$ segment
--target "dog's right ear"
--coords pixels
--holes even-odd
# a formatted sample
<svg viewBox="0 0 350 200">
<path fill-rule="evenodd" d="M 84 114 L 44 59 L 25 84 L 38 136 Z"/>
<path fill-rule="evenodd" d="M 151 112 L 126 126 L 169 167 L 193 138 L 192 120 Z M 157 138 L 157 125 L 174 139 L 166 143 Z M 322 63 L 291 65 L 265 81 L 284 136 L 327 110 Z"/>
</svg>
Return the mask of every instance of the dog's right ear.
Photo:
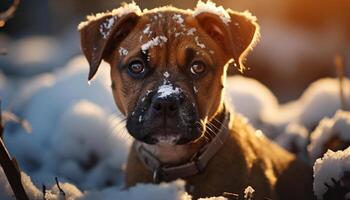
<svg viewBox="0 0 350 200">
<path fill-rule="evenodd" d="M 81 23 L 78 28 L 80 32 L 82 50 L 90 66 L 88 80 L 91 80 L 96 73 L 101 62 L 105 58 L 111 53 L 112 48 L 126 37 L 132 30 L 136 25 L 140 17 L 137 12 L 132 12 L 128 14 L 120 16 L 112 15 L 113 11 L 111 14 L 107 14 L 102 17 L 98 15 L 93 19 L 86 22 Z"/>
</svg>

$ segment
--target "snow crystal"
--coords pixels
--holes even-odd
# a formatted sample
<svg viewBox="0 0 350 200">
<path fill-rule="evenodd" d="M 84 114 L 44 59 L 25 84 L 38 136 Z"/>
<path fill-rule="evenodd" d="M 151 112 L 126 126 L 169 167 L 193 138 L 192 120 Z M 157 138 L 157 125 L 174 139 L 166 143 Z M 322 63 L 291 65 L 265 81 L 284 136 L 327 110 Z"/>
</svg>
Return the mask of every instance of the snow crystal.
<svg viewBox="0 0 350 200">
<path fill-rule="evenodd" d="M 317 159 L 315 163 L 313 168 L 314 172 L 314 179 L 313 188 L 314 192 L 318 199 L 322 199 L 324 194 L 326 193 L 328 189 L 326 185 L 335 186 L 331 179 L 333 178 L 337 181 L 341 181 L 342 175 L 343 177 L 344 172 L 350 172 L 350 147 L 342 151 L 334 152 L 330 150 L 327 151 L 322 158 Z"/>
<path fill-rule="evenodd" d="M 106 16 L 121 17 L 128 14 L 133 13 L 140 14 L 141 12 L 140 8 L 137 6 L 135 2 L 131 2 L 133 3 L 126 4 L 126 3 L 122 6 L 109 12 L 98 13 L 94 15 L 87 16 L 87 20 L 83 22 L 81 22 L 78 26 L 78 30 L 80 30 L 82 29 L 90 23 L 94 21 L 96 21 Z"/>
<path fill-rule="evenodd" d="M 226 24 L 228 24 L 231 20 L 230 16 L 226 10 L 221 6 L 215 6 L 217 5 L 213 2 L 209 1 L 206 2 L 198 1 L 196 7 L 193 12 L 193 16 L 196 16 L 202 13 L 206 12 L 214 14 L 220 17 L 221 20 Z"/>
<path fill-rule="evenodd" d="M 128 50 L 122 47 L 121 48 L 120 46 L 119 51 L 120 56 L 126 56 L 128 54 Z"/>
<path fill-rule="evenodd" d="M 196 28 L 191 28 L 187 31 L 187 35 L 194 35 L 194 32 L 196 32 Z"/>
<path fill-rule="evenodd" d="M 168 71 L 167 71 L 163 73 L 163 76 L 166 78 L 170 77 L 170 75 Z"/>
<path fill-rule="evenodd" d="M 178 23 L 178 24 L 183 25 L 184 20 L 182 16 L 179 14 L 174 14 L 172 18 L 173 19 Z"/>
<path fill-rule="evenodd" d="M 110 17 L 112 18 L 109 18 L 104 22 L 100 25 L 99 29 L 100 33 L 104 39 L 107 39 L 111 31 L 111 29 L 115 22 L 115 17 Z"/>
<path fill-rule="evenodd" d="M 312 160 L 315 160 L 324 153 L 324 146 L 328 141 L 330 139 L 334 136 L 337 136 L 344 141 L 346 141 L 350 142 L 350 112 L 347 112 L 339 110 L 340 111 L 337 111 L 333 118 L 325 118 L 321 120 L 319 124 L 316 128 L 311 134 L 311 140 L 310 144 L 308 148 L 309 153 Z"/>
<path fill-rule="evenodd" d="M 171 95 L 175 94 L 179 94 L 181 90 L 180 88 L 176 87 L 175 87 L 171 84 L 165 84 L 161 85 L 158 89 L 157 94 L 159 94 L 158 98 L 165 98 Z"/>
<path fill-rule="evenodd" d="M 155 36 L 157 37 L 153 38 L 141 46 L 141 50 L 145 52 L 146 51 L 149 49 L 157 46 L 167 42 L 167 37 L 163 36 Z"/>
<path fill-rule="evenodd" d="M 197 35 L 195 38 L 195 41 L 198 47 L 199 46 L 201 48 L 205 48 L 206 46 L 202 43 L 199 42 L 199 39 Z"/>
<path fill-rule="evenodd" d="M 253 197 L 255 190 L 254 191 L 253 187 L 249 186 L 245 188 L 244 193 L 244 198 L 248 200 L 253 199 Z"/>
<path fill-rule="evenodd" d="M 150 27 L 151 29 L 151 25 L 149 24 L 147 24 L 145 30 L 144 28 L 143 33 L 148 35 L 151 34 Z"/>
</svg>

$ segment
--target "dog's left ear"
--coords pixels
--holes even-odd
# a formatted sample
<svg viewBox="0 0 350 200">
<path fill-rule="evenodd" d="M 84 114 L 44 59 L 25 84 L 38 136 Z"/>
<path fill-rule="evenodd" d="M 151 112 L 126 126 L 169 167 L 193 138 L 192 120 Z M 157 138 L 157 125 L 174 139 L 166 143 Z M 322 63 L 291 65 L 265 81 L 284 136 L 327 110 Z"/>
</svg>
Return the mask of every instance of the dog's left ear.
<svg viewBox="0 0 350 200">
<path fill-rule="evenodd" d="M 129 34 L 136 25 L 140 17 L 137 13 L 131 12 L 131 13 L 121 16 L 106 15 L 95 20 L 84 22 L 78 27 L 80 32 L 82 50 L 89 63 L 90 67 L 89 73 L 88 80 L 91 80 L 96 73 L 101 62 L 105 58 L 110 54 L 112 49 L 117 44 Z"/>
<path fill-rule="evenodd" d="M 242 72 L 245 68 L 243 62 L 249 51 L 253 48 L 260 36 L 258 23 L 257 25 L 256 21 L 256 17 L 252 16 L 248 11 L 242 13 L 229 10 L 225 10 L 229 16 L 219 16 L 215 14 L 208 12 L 203 12 L 199 14 L 195 17 L 203 30 L 221 46 L 228 55 L 234 62 L 233 64 Z"/>
</svg>

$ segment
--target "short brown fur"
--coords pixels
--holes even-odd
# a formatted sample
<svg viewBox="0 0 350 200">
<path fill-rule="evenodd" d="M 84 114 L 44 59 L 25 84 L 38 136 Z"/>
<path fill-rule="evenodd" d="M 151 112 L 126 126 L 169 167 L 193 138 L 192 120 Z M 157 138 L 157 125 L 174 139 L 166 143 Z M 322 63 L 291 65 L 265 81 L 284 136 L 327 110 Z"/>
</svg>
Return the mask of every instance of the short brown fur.
<svg viewBox="0 0 350 200">
<path fill-rule="evenodd" d="M 236 67 L 241 70 L 244 68 L 242 63 L 247 53 L 256 43 L 259 32 L 259 28 L 254 19 L 246 15 L 229 10 L 231 20 L 230 24 L 224 24 L 219 17 L 209 13 L 204 13 L 194 17 L 190 12 L 177 9 L 171 7 L 167 7 L 140 15 L 133 13 L 120 17 L 111 29 L 111 34 L 103 40 L 98 32 L 100 25 L 112 16 L 108 15 L 91 23 L 80 30 L 81 34 L 82 49 L 90 64 L 89 80 L 93 77 L 102 58 L 111 65 L 111 77 L 113 84 L 113 93 L 115 101 L 119 109 L 125 116 L 129 116 L 145 93 L 163 80 L 163 74 L 165 70 L 171 74 L 170 79 L 180 86 L 195 105 L 201 119 L 207 119 L 213 123 L 213 119 L 224 113 L 223 94 L 227 67 L 230 59 L 234 59 Z M 308 200 L 313 199 L 312 190 L 312 172 L 311 168 L 296 160 L 296 158 L 257 132 L 238 115 L 232 112 L 233 120 L 229 129 L 230 137 L 224 143 L 221 149 L 212 159 L 202 173 L 186 178 L 188 192 L 196 198 L 222 195 L 223 192 L 230 192 L 242 195 L 245 188 L 249 185 L 255 189 L 255 199 L 267 198 L 289 200 L 303 199 Z M 155 47 L 148 50 L 149 62 L 152 73 L 149 77 L 142 80 L 135 80 L 122 70 L 122 66 L 131 58 L 137 56 L 142 45 L 151 38 L 162 34 L 168 38 L 166 44 Z M 141 182 L 152 182 L 152 175 L 142 164 L 136 154 L 134 147 L 132 147 L 129 156 L 126 169 L 126 185 L 129 187 Z M 185 50 L 190 47 L 195 50 L 198 55 L 210 65 L 212 70 L 204 77 L 200 79 L 191 79 L 186 76 L 187 59 Z M 180 14 L 184 19 L 185 28 L 195 27 L 197 31 L 197 36 L 201 43 L 205 44 L 206 48 L 199 48 L 194 36 L 184 35 L 176 38 L 172 29 L 182 29 L 180 25 L 173 20 L 173 14 Z M 145 38 L 143 32 L 148 24 L 151 24 L 152 33 Z M 130 52 L 125 56 L 121 56 L 118 50 L 121 46 Z M 211 138 L 207 130 L 202 137 Z M 195 86 L 198 92 L 193 91 Z"/>
</svg>

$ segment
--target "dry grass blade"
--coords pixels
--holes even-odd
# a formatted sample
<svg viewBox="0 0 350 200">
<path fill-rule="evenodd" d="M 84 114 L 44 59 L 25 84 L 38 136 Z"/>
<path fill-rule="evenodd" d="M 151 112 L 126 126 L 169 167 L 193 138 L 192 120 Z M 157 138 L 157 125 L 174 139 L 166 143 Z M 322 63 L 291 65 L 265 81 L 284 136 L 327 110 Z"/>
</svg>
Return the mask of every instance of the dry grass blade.
<svg viewBox="0 0 350 200">
<path fill-rule="evenodd" d="M 28 133 L 30 133 L 32 132 L 32 128 L 28 121 L 25 120 L 20 118 L 14 114 L 10 112 L 5 111 L 1 113 L 2 117 L 2 123 L 3 127 L 6 123 L 11 122 L 13 122 L 18 124 L 22 126 L 24 130 Z"/>
<path fill-rule="evenodd" d="M 342 57 L 340 55 L 336 55 L 334 61 L 336 68 L 337 73 L 339 82 L 339 91 L 341 103 L 341 106 L 342 110 L 348 110 L 348 105 L 347 107 L 344 88 L 344 76 L 345 78 L 344 71 L 344 67 Z"/>
<path fill-rule="evenodd" d="M 17 9 L 18 6 L 20 2 L 20 0 L 14 0 L 11 6 L 5 11 L 1 13 L 0 14 L 0 27 L 3 27 L 6 23 L 13 15 Z"/>
</svg>

